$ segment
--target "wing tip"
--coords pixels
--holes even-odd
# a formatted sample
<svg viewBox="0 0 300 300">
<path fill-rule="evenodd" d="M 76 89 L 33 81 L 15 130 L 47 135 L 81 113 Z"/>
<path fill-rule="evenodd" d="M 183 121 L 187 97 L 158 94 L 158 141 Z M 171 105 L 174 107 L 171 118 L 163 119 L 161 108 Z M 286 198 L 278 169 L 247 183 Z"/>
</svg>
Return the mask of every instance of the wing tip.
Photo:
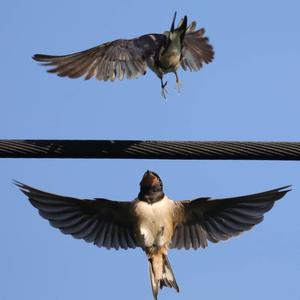
<svg viewBox="0 0 300 300">
<path fill-rule="evenodd" d="M 26 185 L 21 182 L 17 180 L 13 179 L 12 182 L 12 183 L 18 187 L 18 188 L 22 189 L 26 189 Z"/>
<path fill-rule="evenodd" d="M 23 194 L 25 194 L 28 198 L 31 193 L 33 189 L 29 186 L 19 181 L 15 180 L 13 180 L 13 184 L 17 186 Z"/>
<path fill-rule="evenodd" d="M 60 56 L 47 55 L 43 54 L 34 54 L 32 57 L 32 59 L 38 62 L 40 62 L 43 64 L 41 65 L 53 64 L 55 59 L 60 58 Z"/>
<path fill-rule="evenodd" d="M 280 190 L 286 190 L 287 192 L 292 190 L 292 185 L 291 184 L 289 185 L 284 186 L 280 188 L 278 189 Z"/>
<path fill-rule="evenodd" d="M 276 190 L 277 192 L 281 194 L 281 197 L 279 199 L 286 195 L 288 192 L 292 191 L 292 185 L 287 185 L 282 187 L 281 187 Z"/>
<path fill-rule="evenodd" d="M 47 56 L 48 55 L 38 54 L 34 54 L 32 57 L 33 60 L 41 62 L 42 61 L 44 61 Z"/>
</svg>

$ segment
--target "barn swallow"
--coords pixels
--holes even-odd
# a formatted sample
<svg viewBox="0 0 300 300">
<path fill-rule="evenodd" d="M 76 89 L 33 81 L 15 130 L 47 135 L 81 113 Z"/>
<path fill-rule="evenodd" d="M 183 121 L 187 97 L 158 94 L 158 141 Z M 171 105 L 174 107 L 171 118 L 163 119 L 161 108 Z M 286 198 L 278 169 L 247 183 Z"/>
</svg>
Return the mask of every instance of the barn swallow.
<svg viewBox="0 0 300 300">
<path fill-rule="evenodd" d="M 122 79 L 126 77 L 130 79 L 145 75 L 148 67 L 160 78 L 162 95 L 166 99 L 166 86 L 167 82 L 163 82 L 163 75 L 170 72 L 174 73 L 176 77 L 176 85 L 179 92 L 181 84 L 177 72 L 180 65 L 185 70 L 196 71 L 200 69 L 204 63 L 208 64 L 213 60 L 214 54 L 213 47 L 208 43 L 208 38 L 204 36 L 205 31 L 204 28 L 196 30 L 196 22 L 194 21 L 187 27 L 187 17 L 182 18 L 175 29 L 176 11 L 175 13 L 170 30 L 160 34 L 148 34 L 132 39 L 120 39 L 102 44 L 84 51 L 61 56 L 57 56 L 40 54 L 34 54 L 33 59 L 51 67 L 48 71 L 62 77 L 77 78 L 83 76 L 87 79 L 95 77 L 99 80 L 109 80 Z"/>
<path fill-rule="evenodd" d="M 271 209 L 276 201 L 280 199 L 290 190 L 290 186 L 283 187 L 260 193 L 238 197 L 221 199 L 199 198 L 194 200 L 174 201 L 164 194 L 162 179 L 154 172 L 148 171 L 143 175 L 140 185 L 140 191 L 136 199 L 130 202 L 114 201 L 102 198 L 96 198 L 92 200 L 84 199 L 79 199 L 47 193 L 16 181 L 16 184 L 27 197 L 33 206 L 38 209 L 40 215 L 49 221 L 51 225 L 76 238 L 91 242 L 99 247 L 123 249 L 140 247 L 146 253 L 149 263 L 150 280 L 154 299 L 157 299 L 159 289 L 166 287 L 174 288 L 179 293 L 179 288 L 167 256 L 168 248 L 187 249 L 205 248 L 209 241 L 215 243 L 240 234 L 262 221 L 265 213 Z"/>
</svg>

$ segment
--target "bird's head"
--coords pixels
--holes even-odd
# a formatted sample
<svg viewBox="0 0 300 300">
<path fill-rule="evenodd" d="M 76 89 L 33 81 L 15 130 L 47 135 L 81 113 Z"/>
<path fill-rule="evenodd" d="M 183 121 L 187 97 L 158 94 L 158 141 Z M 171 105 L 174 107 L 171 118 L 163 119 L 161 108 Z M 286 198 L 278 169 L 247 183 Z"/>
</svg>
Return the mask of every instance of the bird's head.
<svg viewBox="0 0 300 300">
<path fill-rule="evenodd" d="M 161 190 L 163 186 L 162 181 L 159 176 L 159 175 L 152 171 L 147 170 L 144 174 L 140 183 L 141 190 L 142 189 L 146 189 L 159 188 L 160 186 Z"/>
<path fill-rule="evenodd" d="M 161 179 L 158 174 L 152 171 L 147 170 L 144 174 L 140 183 L 140 189 L 139 198 L 140 200 L 144 200 L 148 202 L 154 202 L 159 200 L 163 198 L 164 197 L 163 190 L 163 184 Z"/>
</svg>

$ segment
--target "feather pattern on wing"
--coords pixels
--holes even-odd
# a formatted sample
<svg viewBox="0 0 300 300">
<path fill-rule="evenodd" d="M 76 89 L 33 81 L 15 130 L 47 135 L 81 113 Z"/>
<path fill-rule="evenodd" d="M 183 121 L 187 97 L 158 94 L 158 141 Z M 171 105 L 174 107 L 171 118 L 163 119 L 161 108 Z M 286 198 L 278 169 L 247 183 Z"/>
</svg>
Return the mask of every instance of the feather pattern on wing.
<svg viewBox="0 0 300 300">
<path fill-rule="evenodd" d="M 167 38 L 161 34 L 149 34 L 132 39 L 120 39 L 97 46 L 87 50 L 67 55 L 58 56 L 39 54 L 34 55 L 33 59 L 51 67 L 48 72 L 53 73 L 57 73 L 58 76 L 64 77 L 77 78 L 83 76 L 87 79 L 95 77 L 99 80 L 104 80 L 104 81 L 127 78 L 130 79 L 136 78 L 146 73 L 147 65 L 147 61 Z"/>
<path fill-rule="evenodd" d="M 83 239 L 88 242 L 92 242 L 99 247 L 120 249 L 135 248 L 136 244 L 133 232 L 131 220 L 131 202 L 112 201 L 110 200 L 97 198 L 93 200 L 84 200 L 47 193 L 16 181 L 16 184 L 27 197 L 33 206 L 38 209 L 39 213 L 43 218 L 47 219 L 52 226 L 61 230 L 63 233 L 72 235 L 74 238 Z"/>
<path fill-rule="evenodd" d="M 289 191 L 290 186 L 284 187 L 260 193 L 240 197 L 212 200 L 209 198 L 200 198 L 190 201 L 176 201 L 175 222 L 176 226 L 170 247 L 179 249 L 183 248 L 188 249 L 192 248 L 196 249 L 200 247 L 205 248 L 208 242 L 216 243 L 222 240 L 226 240 L 234 236 L 238 235 L 244 231 L 249 230 L 255 225 L 259 223 L 263 220 L 263 215 L 273 207 L 274 203 L 281 198 Z"/>
<path fill-rule="evenodd" d="M 204 36 L 205 32 L 204 27 L 196 31 L 195 32 L 196 22 L 192 22 L 189 26 L 186 33 L 185 37 L 183 41 L 182 56 L 181 65 L 184 70 L 197 71 L 202 67 L 204 63 L 208 64 L 213 60 L 214 56 L 214 52 L 212 47 L 209 43 L 209 39 Z"/>
</svg>

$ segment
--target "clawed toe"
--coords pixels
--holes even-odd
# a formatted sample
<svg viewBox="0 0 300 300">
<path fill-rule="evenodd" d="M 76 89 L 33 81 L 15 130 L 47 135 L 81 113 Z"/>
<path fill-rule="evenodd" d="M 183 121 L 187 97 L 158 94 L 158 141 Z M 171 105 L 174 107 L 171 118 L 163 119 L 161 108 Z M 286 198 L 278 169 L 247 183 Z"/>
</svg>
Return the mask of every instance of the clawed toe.
<svg viewBox="0 0 300 300">
<path fill-rule="evenodd" d="M 176 80 L 176 87 L 175 88 L 177 89 L 178 93 L 180 93 L 182 88 L 182 84 L 180 80 L 179 79 L 177 72 L 175 72 Z"/>
<path fill-rule="evenodd" d="M 178 92 L 179 94 L 181 91 L 183 86 L 181 81 L 179 79 L 177 82 L 176 80 L 176 84 L 175 88 Z"/>
<path fill-rule="evenodd" d="M 168 82 L 167 80 L 164 84 L 162 81 L 161 86 L 161 95 L 165 100 L 166 98 L 166 96 L 168 93 L 166 86 Z"/>
</svg>

